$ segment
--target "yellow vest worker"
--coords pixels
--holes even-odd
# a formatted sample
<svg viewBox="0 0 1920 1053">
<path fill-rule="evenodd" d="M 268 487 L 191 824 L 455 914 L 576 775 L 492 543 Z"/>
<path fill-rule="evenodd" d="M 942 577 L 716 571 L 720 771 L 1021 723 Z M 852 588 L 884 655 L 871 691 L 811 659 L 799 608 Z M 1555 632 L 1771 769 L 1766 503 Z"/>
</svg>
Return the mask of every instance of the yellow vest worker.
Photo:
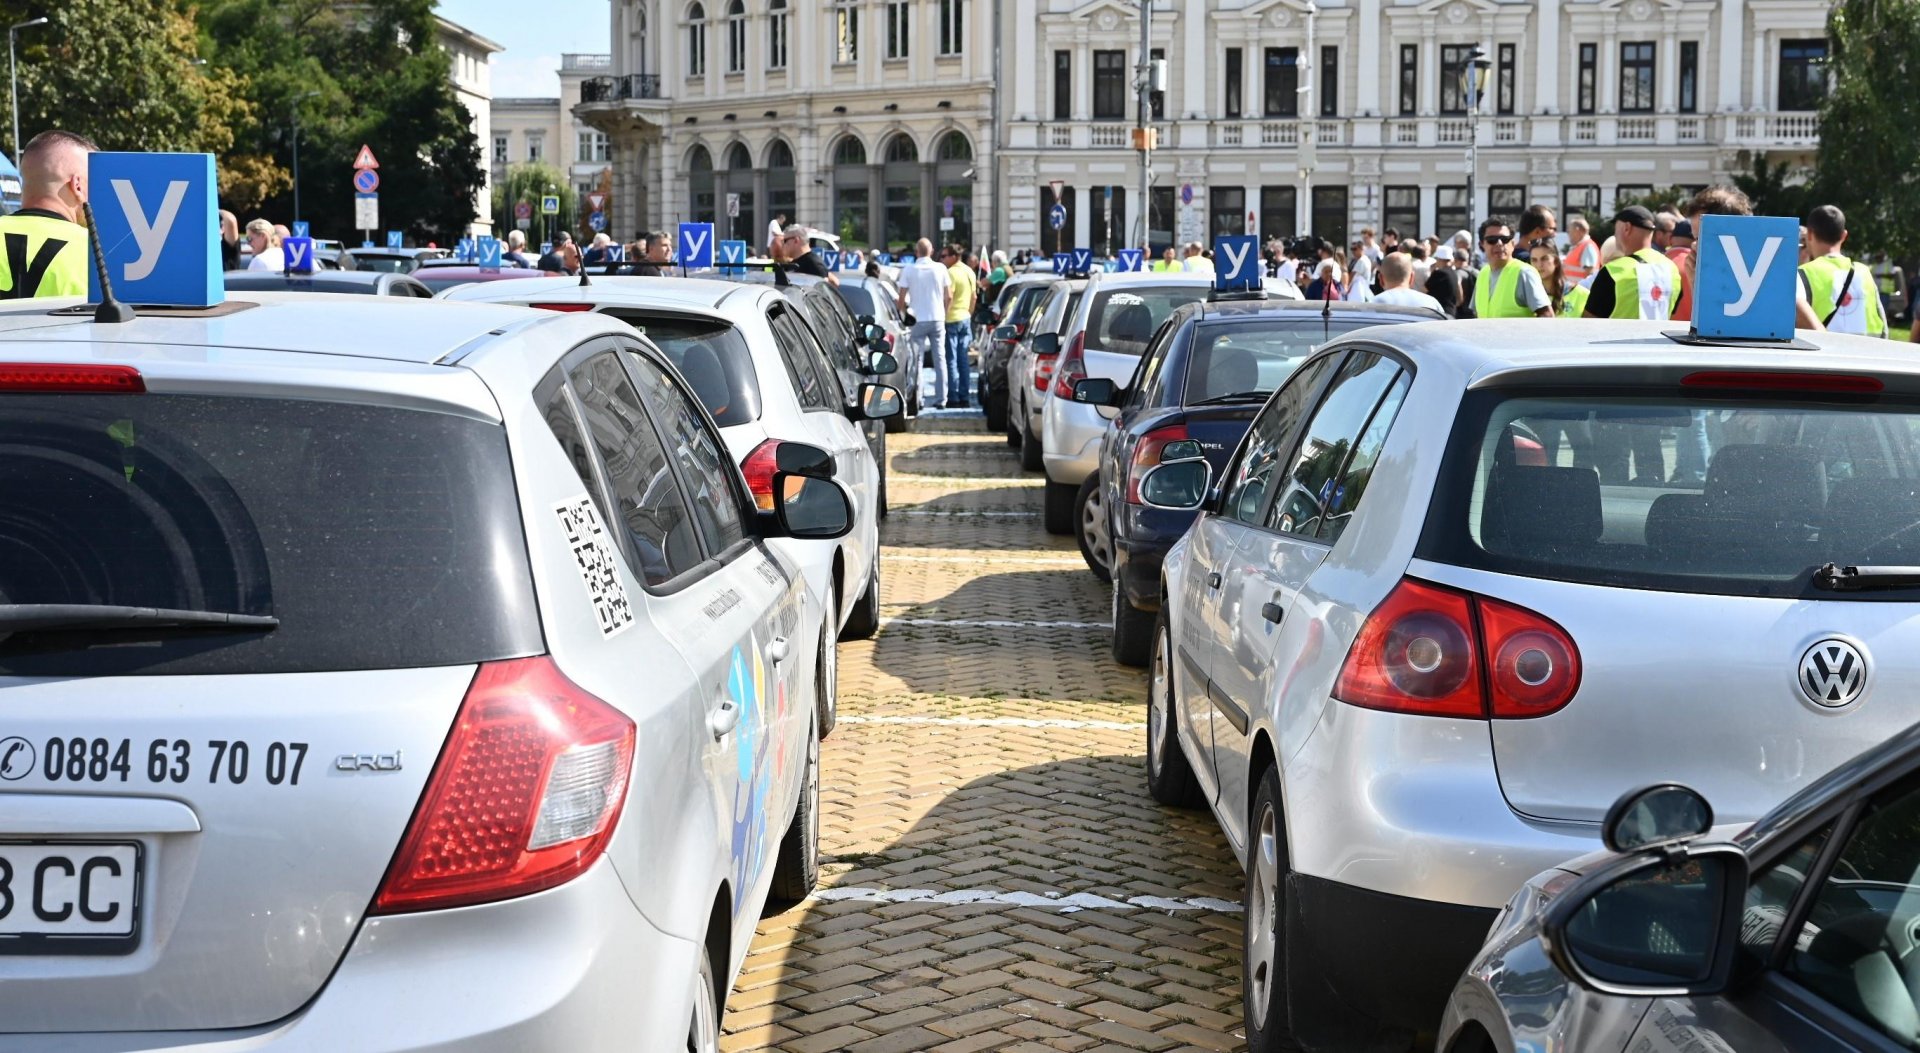
<svg viewBox="0 0 1920 1053">
<path fill-rule="evenodd" d="M 1671 260 L 1650 247 L 1609 262 L 1596 277 L 1590 290 L 1585 310 L 1597 317 L 1628 319 L 1667 320 L 1671 318 L 1680 279 L 1678 269 Z"/>
<path fill-rule="evenodd" d="M 1583 314 L 1588 298 L 1588 288 L 1576 285 L 1566 291 L 1563 295 L 1563 309 L 1561 317 L 1579 318 Z"/>
<path fill-rule="evenodd" d="M 1816 258 L 1798 268 L 1809 305 L 1829 331 L 1886 337 L 1887 321 L 1883 311 L 1877 286 L 1868 267 L 1836 253 Z"/>
<path fill-rule="evenodd" d="M 0 218 L 0 298 L 86 296 L 88 289 L 88 241 L 85 228 L 46 210 L 23 209 Z"/>
<path fill-rule="evenodd" d="M 1511 261 L 1501 267 L 1497 279 L 1491 266 L 1482 267 L 1477 274 L 1474 293 L 1475 316 L 1482 319 L 1501 318 L 1533 318 L 1541 307 L 1550 305 L 1550 300 L 1536 270 L 1529 264 Z"/>
</svg>

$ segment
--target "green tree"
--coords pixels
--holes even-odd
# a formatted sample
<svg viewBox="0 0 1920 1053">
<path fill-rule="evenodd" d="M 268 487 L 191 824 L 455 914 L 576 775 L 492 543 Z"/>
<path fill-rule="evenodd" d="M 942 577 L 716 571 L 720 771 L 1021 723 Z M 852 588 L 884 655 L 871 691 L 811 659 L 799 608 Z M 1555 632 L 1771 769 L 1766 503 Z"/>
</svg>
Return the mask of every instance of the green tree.
<svg viewBox="0 0 1920 1053">
<path fill-rule="evenodd" d="M 1831 50 L 1828 70 L 1829 93 L 1822 105 L 1818 180 L 1821 198 L 1841 207 L 1848 217 L 1849 247 L 1907 258 L 1920 253 L 1920 137 L 1913 132 L 1920 123 L 1920 92 L 1914 89 L 1920 69 L 1920 4 L 1912 0 L 1836 0 L 1829 13 L 1828 34 Z"/>
<path fill-rule="evenodd" d="M 556 167 L 543 161 L 510 165 L 504 179 L 496 182 L 493 188 L 493 206 L 497 229 L 512 229 L 514 225 L 514 206 L 523 200 L 533 208 L 533 214 L 528 233 L 529 240 L 536 244 L 547 237 L 548 221 L 540 212 L 541 197 L 550 193 L 560 198 L 558 215 L 553 218 L 554 230 L 565 223 L 567 218 L 579 214 L 579 204 L 574 190 L 563 173 Z"/>
<path fill-rule="evenodd" d="M 1733 184 L 1748 197 L 1756 215 L 1791 217 L 1802 220 L 1812 208 L 1817 195 L 1811 182 L 1812 172 L 1784 161 L 1777 164 L 1771 162 L 1765 155 L 1756 154 L 1751 157 L 1748 173 L 1733 176 Z"/>
<path fill-rule="evenodd" d="M 1664 210 L 1679 213 L 1684 205 L 1692 198 L 1693 192 L 1685 187 L 1672 186 L 1662 189 L 1657 189 L 1645 195 L 1620 198 L 1616 203 L 1616 210 L 1632 205 L 1639 205 L 1657 213 Z"/>
</svg>

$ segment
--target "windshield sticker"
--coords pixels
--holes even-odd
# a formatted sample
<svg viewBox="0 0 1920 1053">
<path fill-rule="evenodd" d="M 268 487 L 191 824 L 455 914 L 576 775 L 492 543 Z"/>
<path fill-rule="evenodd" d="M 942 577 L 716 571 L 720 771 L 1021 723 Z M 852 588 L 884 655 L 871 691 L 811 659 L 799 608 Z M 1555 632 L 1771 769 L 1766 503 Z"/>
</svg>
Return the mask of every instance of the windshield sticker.
<svg viewBox="0 0 1920 1053">
<path fill-rule="evenodd" d="M 591 602 L 596 620 L 605 638 L 609 638 L 631 626 L 634 621 L 632 606 L 620 578 L 612 544 L 601 523 L 590 497 L 584 493 L 555 505 L 556 512 Z"/>
</svg>

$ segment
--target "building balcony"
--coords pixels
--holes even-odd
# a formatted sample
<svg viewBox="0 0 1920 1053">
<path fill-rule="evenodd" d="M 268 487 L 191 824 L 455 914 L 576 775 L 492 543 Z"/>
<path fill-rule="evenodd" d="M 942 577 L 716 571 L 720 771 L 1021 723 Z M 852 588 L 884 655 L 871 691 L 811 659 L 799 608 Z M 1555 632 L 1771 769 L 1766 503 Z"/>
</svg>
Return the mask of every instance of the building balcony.
<svg viewBox="0 0 1920 1053">
<path fill-rule="evenodd" d="M 580 83 L 581 102 L 572 109 L 575 116 L 590 127 L 614 137 L 637 133 L 648 135 L 657 134 L 666 121 L 669 103 L 663 91 L 661 77 L 656 74 L 628 74 L 590 77 Z"/>
<path fill-rule="evenodd" d="M 608 71 L 612 69 L 612 56 L 604 53 L 562 53 L 562 73 L 569 72 Z"/>
<path fill-rule="evenodd" d="M 581 83 L 581 104 L 609 103 L 633 100 L 664 100 L 660 76 L 656 74 L 629 74 L 621 76 L 600 76 L 589 78 Z"/>
<path fill-rule="evenodd" d="M 1211 144 L 1220 147 L 1298 147 L 1309 128 L 1317 146 L 1345 146 L 1349 138 L 1346 120 L 1339 119 L 1301 120 L 1268 118 L 1256 120 L 1229 120 L 1212 122 Z"/>
<path fill-rule="evenodd" d="M 1135 125 L 1130 122 L 1106 120 L 1092 121 L 1055 121 L 1042 125 L 1038 144 L 1044 149 L 1099 149 L 1132 151 L 1132 135 Z M 1157 149 L 1167 149 L 1176 145 L 1175 131 L 1169 124 L 1157 125 Z"/>
<path fill-rule="evenodd" d="M 1725 146 L 1756 148 L 1773 148 L 1816 147 L 1819 142 L 1819 121 L 1817 112 L 1778 112 L 1725 115 L 1718 118 L 1722 125 L 1719 142 Z"/>
</svg>

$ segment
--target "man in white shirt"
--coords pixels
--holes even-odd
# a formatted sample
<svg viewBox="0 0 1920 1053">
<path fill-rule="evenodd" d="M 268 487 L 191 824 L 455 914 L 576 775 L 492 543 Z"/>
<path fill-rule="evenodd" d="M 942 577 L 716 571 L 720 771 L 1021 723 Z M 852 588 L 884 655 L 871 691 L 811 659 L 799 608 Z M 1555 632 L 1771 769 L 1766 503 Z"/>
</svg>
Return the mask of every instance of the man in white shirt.
<svg viewBox="0 0 1920 1053">
<path fill-rule="evenodd" d="M 911 352 L 922 366 L 930 357 L 935 367 L 936 385 L 932 406 L 945 406 L 949 396 L 945 349 L 945 319 L 951 304 L 952 290 L 947 268 L 932 259 L 932 242 L 922 237 L 915 245 L 915 258 L 901 269 L 899 283 L 899 305 L 913 315 L 913 324 L 909 332 Z"/>
<path fill-rule="evenodd" d="M 783 212 L 774 216 L 767 230 L 766 239 L 767 253 L 770 257 L 778 255 L 777 251 L 783 237 L 784 229 L 787 225 L 787 216 Z"/>
<path fill-rule="evenodd" d="M 246 230 L 246 241 L 253 254 L 247 269 L 279 273 L 285 271 L 285 262 L 282 247 L 271 223 L 263 219 L 256 218 L 248 223 Z"/>
<path fill-rule="evenodd" d="M 1445 313 L 1438 299 L 1412 288 L 1414 273 L 1412 259 L 1405 253 L 1395 252 L 1384 255 L 1379 265 L 1382 291 L 1374 296 L 1374 302 L 1393 305 L 1425 307 L 1444 317 Z"/>
</svg>

